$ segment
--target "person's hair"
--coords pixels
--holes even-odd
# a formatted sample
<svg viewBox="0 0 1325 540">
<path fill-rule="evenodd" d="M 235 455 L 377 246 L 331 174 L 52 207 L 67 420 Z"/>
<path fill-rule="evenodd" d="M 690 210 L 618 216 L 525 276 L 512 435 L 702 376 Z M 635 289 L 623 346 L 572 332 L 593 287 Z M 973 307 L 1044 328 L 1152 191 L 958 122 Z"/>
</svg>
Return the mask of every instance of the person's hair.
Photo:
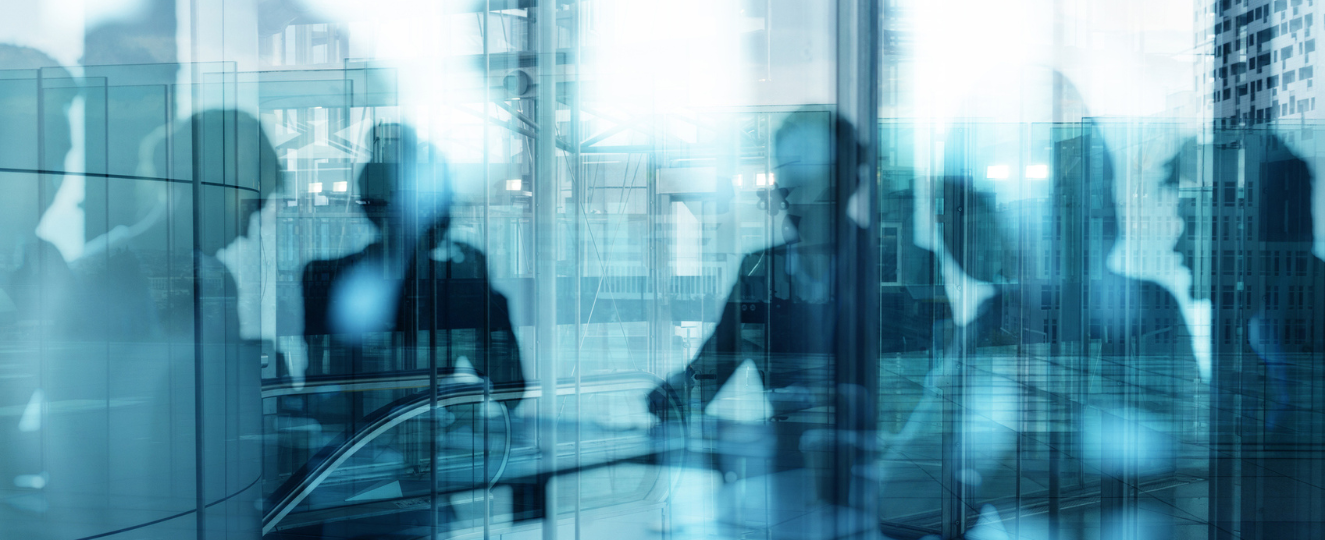
<svg viewBox="0 0 1325 540">
<path fill-rule="evenodd" d="M 365 164 L 358 178 L 358 196 L 361 204 L 371 206 L 386 205 L 387 211 L 402 215 L 409 214 L 423 226 L 429 228 L 447 226 L 452 195 L 451 177 L 446 162 L 431 145 L 421 141 L 414 129 L 408 125 L 395 123 L 382 123 L 374 127 L 371 140 L 372 154 L 370 162 Z M 368 211 L 369 218 L 377 222 L 383 217 L 380 212 Z"/>
<path fill-rule="evenodd" d="M 976 190 L 970 177 L 961 176 L 943 177 L 941 182 L 944 204 L 943 212 L 940 217 L 943 243 L 959 267 L 969 275 L 982 281 L 995 282 L 1010 277 L 1005 275 L 1009 262 L 1005 260 L 1006 250 L 1015 249 L 1012 236 L 1000 219 L 993 193 Z"/>
<path fill-rule="evenodd" d="M 1031 66 L 1025 69 L 1034 70 L 1034 79 L 1053 86 L 1057 109 L 1048 117 L 1057 119 L 1051 124 L 1060 127 L 1076 125 L 1076 133 L 1072 136 L 1053 141 L 1054 169 L 1050 173 L 1053 191 L 1050 211 L 1056 215 L 1068 207 L 1082 212 L 1092 208 L 1091 197 L 1098 197 L 1101 204 L 1090 212 L 1092 217 L 1102 219 L 1104 253 L 1110 252 L 1118 240 L 1121 229 L 1118 213 L 1112 154 L 1099 128 L 1090 117 L 1080 93 L 1069 79 L 1058 71 L 1042 66 Z M 943 152 L 943 177 L 969 182 L 985 171 L 976 168 L 979 163 L 973 157 L 984 127 L 999 125 L 979 118 L 968 118 L 950 125 Z M 1053 103 L 1045 103 L 1046 108 L 1055 107 Z"/>
<path fill-rule="evenodd" d="M 1271 242 L 1310 242 L 1312 238 L 1312 192 L 1315 182 L 1308 164 L 1275 133 L 1238 127 L 1217 131 L 1219 142 L 1204 148 L 1193 139 L 1185 140 L 1177 153 L 1164 164 L 1166 176 L 1163 184 L 1170 189 L 1178 189 L 1182 177 L 1196 178 L 1200 174 L 1197 169 L 1201 152 L 1237 151 L 1246 148 L 1248 156 L 1257 155 L 1260 161 L 1254 164 L 1248 162 L 1246 167 L 1256 166 L 1259 179 L 1255 186 L 1258 212 L 1262 219 L 1257 231 L 1259 240 Z M 1238 171 L 1220 167 L 1226 163 L 1216 158 L 1214 162 L 1216 181 L 1237 177 Z"/>
<path fill-rule="evenodd" d="M 1100 217 L 1102 224 L 1102 255 L 1108 255 L 1120 239 L 1123 229 L 1118 210 L 1117 188 L 1113 165 L 1115 161 L 1102 134 L 1092 121 L 1084 121 L 1079 136 L 1058 142 L 1056 151 L 1061 157 L 1074 150 L 1077 154 L 1071 157 L 1080 167 L 1080 172 L 1071 179 L 1061 174 L 1055 176 L 1053 212 L 1057 213 L 1068 207 L 1080 212 L 1090 211 L 1092 217 Z M 1080 192 L 1070 192 L 1063 188 L 1073 188 L 1072 180 L 1079 180 Z M 1091 197 L 1098 197 L 1101 202 L 1098 209 L 1092 209 Z M 1098 175 L 1092 163 L 1099 160 Z"/>
<path fill-rule="evenodd" d="M 71 127 L 68 123 L 68 109 L 74 100 L 75 92 L 43 92 L 39 89 L 31 102 L 14 103 L 0 103 L 4 107 L 27 107 L 35 104 L 37 99 L 42 99 L 45 111 L 58 113 L 65 121 L 63 125 L 47 124 L 46 141 L 63 141 L 64 146 L 47 146 L 49 161 L 37 164 L 39 169 L 63 169 L 63 161 L 73 144 Z M 0 43 L 0 72 L 11 71 L 32 71 L 31 77 L 52 80 L 66 79 L 72 82 L 70 72 L 50 56 L 34 48 L 6 43 Z M 45 207 L 53 202 L 53 194 L 57 192 L 64 178 L 61 174 L 44 175 L 48 196 L 41 204 Z M 28 126 L 10 126 L 0 126 L 0 129 L 17 129 L 28 130 Z M 28 133 L 17 133 L 21 137 L 37 137 L 39 132 L 33 131 Z M 21 78 L 28 78 L 25 73 Z"/>
<path fill-rule="evenodd" d="M 1262 224 L 1259 231 L 1260 240 L 1270 242 L 1290 242 L 1310 244 L 1313 238 L 1312 194 L 1314 179 L 1306 162 L 1302 159 L 1276 135 L 1268 134 L 1254 138 L 1263 146 L 1259 168 L 1258 197 Z"/>
<path fill-rule="evenodd" d="M 32 70 L 43 69 L 50 73 L 52 78 L 70 78 L 68 70 L 48 55 L 34 48 L 6 43 L 0 43 L 0 70 Z"/>
<path fill-rule="evenodd" d="M 0 43 L 0 71 L 12 71 L 21 70 L 40 71 L 43 79 L 72 79 L 70 72 L 58 62 L 48 55 L 34 48 L 5 43 Z M 50 104 L 66 109 L 73 101 L 73 93 L 61 92 L 52 94 L 54 102 Z"/>
<path fill-rule="evenodd" d="M 802 108 L 785 115 L 778 124 L 771 137 L 773 152 L 777 165 L 781 166 L 794 165 L 822 165 L 831 164 L 834 158 L 833 151 L 834 126 L 831 122 L 832 116 L 829 111 Z"/>
<path fill-rule="evenodd" d="M 192 115 L 183 126 L 183 132 L 192 138 L 193 173 L 202 181 L 217 185 L 233 185 L 240 190 L 243 207 L 237 223 L 239 236 L 247 236 L 251 213 L 259 211 L 279 188 L 283 175 L 277 154 L 258 119 L 249 114 L 232 109 L 210 109 Z M 232 238 L 222 238 L 219 245 L 210 247 L 217 249 L 229 243 Z M 166 141 L 162 140 L 157 151 L 164 151 Z M 234 178 L 224 178 L 228 174 L 233 174 Z"/>
</svg>

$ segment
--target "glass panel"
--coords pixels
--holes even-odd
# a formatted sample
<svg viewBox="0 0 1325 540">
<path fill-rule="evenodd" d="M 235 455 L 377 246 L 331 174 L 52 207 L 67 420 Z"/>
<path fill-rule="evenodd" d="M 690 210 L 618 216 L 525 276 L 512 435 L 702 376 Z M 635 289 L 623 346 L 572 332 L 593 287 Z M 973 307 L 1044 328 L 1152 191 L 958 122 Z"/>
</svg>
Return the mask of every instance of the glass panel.
<svg viewBox="0 0 1325 540">
<path fill-rule="evenodd" d="M 924 2 L 919 0 L 519 1 L 138 0 L 119 2 L 32 2 L 8 11 L 0 30 L 0 484 L 0 538 L 704 537 L 709 538 L 1322 538 L 1319 393 L 1325 225 L 1314 76 L 1320 7 L 1313 0 Z"/>
</svg>

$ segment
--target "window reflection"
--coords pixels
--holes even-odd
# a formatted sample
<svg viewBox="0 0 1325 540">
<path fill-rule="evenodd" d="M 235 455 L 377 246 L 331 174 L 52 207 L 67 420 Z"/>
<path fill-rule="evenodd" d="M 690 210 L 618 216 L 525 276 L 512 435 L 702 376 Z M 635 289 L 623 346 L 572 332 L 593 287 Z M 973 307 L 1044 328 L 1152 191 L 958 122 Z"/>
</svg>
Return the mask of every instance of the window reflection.
<svg viewBox="0 0 1325 540">
<path fill-rule="evenodd" d="M 314 0 L 149 0 L 17 8 L 0 28 L 0 519 L 0 538 L 392 538 L 512 536 L 770 538 L 1320 538 L 1318 375 L 1325 191 L 1318 189 L 1315 26 L 1325 21 L 1313 1 L 928 3 L 903 0 L 684 2 L 600 0 L 343 3 Z"/>
</svg>

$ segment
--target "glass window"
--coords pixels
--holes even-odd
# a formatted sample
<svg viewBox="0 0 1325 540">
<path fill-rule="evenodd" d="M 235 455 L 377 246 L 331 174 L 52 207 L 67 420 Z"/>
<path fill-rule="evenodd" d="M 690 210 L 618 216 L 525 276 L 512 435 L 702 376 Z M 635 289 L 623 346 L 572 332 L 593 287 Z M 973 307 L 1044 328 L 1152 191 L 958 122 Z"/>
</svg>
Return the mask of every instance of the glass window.
<svg viewBox="0 0 1325 540">
<path fill-rule="evenodd" d="M 342 2 L 318 0 L 139 0 L 131 2 L 40 3 L 8 12 L 0 30 L 0 393 L 0 538 L 594 538 L 604 536 L 748 538 L 1191 538 L 1226 535 L 1319 538 L 1322 357 L 1320 170 L 1312 0 L 1125 1 L 1109 9 L 1078 3 L 876 0 Z"/>
</svg>

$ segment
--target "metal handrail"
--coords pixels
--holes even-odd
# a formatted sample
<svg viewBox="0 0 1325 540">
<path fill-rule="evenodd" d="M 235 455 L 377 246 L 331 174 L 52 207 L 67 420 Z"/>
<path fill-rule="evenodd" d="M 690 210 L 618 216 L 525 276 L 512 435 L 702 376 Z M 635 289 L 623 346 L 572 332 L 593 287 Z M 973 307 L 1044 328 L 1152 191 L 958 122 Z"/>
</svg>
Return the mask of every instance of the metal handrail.
<svg viewBox="0 0 1325 540">
<path fill-rule="evenodd" d="M 271 509 L 263 516 L 263 535 L 269 533 L 314 490 L 359 450 L 394 427 L 429 410 L 431 403 L 428 391 L 398 400 L 383 407 L 368 417 L 363 427 L 341 441 L 326 446 L 279 488 L 271 498 L 275 501 Z M 484 382 L 450 383 L 438 388 L 437 406 L 447 406 L 538 397 L 540 391 L 537 385 L 489 388 Z M 581 377 L 580 390 L 587 390 L 586 385 L 598 391 L 665 388 L 673 403 L 677 403 L 676 394 L 662 379 L 643 373 L 629 373 Z M 462 489 L 478 489 L 495 484 L 505 470 L 510 453 L 510 436 L 502 463 L 487 486 L 479 485 L 467 486 Z M 558 383 L 558 395 L 570 395 L 576 393 L 572 379 Z M 577 471 L 583 467 L 571 467 L 553 474 L 563 474 Z M 509 427 L 509 413 L 504 413 L 506 421 Z M 615 461 L 594 465 L 599 466 L 608 465 Z"/>
</svg>

